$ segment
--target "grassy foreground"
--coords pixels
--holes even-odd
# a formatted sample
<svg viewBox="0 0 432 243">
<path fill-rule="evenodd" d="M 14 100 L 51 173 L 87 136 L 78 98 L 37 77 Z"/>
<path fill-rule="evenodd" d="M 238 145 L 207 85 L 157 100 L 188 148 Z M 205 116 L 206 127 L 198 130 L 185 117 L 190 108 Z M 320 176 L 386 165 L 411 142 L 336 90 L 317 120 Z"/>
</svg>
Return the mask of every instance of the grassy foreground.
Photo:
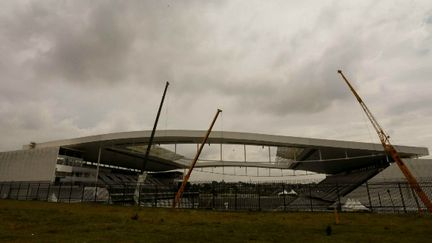
<svg viewBox="0 0 432 243">
<path fill-rule="evenodd" d="M 339 225 L 334 225 L 334 215 L 330 213 L 237 212 L 222 212 L 191 210 L 158 209 L 88 204 L 70 204 L 0 200 L 0 242 L 151 242 L 304 242 L 308 241 L 331 242 L 428 242 L 432 239 L 432 217 L 428 216 L 420 217 L 413 215 L 394 215 L 345 213 L 340 215 L 341 221 Z M 327 237 L 326 228 L 331 225 L 331 235 Z M 131 218 L 137 213 L 138 219 Z"/>
</svg>

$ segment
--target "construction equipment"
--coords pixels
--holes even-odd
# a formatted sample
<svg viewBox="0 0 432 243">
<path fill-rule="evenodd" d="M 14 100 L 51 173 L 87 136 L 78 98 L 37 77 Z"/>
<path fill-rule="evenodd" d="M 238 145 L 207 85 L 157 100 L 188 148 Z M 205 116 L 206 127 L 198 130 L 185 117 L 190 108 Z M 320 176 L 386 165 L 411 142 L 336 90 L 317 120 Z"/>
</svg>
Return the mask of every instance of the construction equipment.
<svg viewBox="0 0 432 243">
<path fill-rule="evenodd" d="M 338 72 L 342 77 L 356 98 L 362 108 L 371 122 L 374 128 L 377 133 L 386 153 L 391 156 L 398 166 L 404 175 L 407 180 L 409 185 L 413 189 L 424 204 L 428 210 L 431 215 L 432 213 L 432 203 L 427 195 L 420 186 L 416 179 L 402 160 L 394 146 L 390 142 L 390 138 L 380 125 L 366 105 L 350 83 L 344 75 L 340 69 Z M 422 213 L 421 208 L 419 208 L 420 213 Z"/>
<path fill-rule="evenodd" d="M 185 188 L 188 181 L 197 161 L 204 146 L 207 140 L 216 121 L 218 117 L 219 113 L 223 112 L 222 111 L 221 109 L 218 109 L 212 122 L 195 156 L 191 164 L 188 172 L 184 177 L 181 185 L 177 193 L 176 194 L 173 204 L 173 208 L 180 204 L 180 201 Z"/>
<path fill-rule="evenodd" d="M 152 145 L 155 133 L 160 115 L 163 105 L 166 94 L 169 84 L 169 82 L 166 82 L 166 83 L 161 101 L 158 110 L 154 124 L 149 141 L 147 145 L 146 151 L 141 168 L 141 174 L 138 176 L 137 183 L 134 194 L 134 200 L 137 205 L 139 205 L 140 189 L 140 185 L 144 183 L 146 179 L 147 175 L 147 173 L 145 170 Z"/>
<path fill-rule="evenodd" d="M 144 159 L 142 166 L 142 172 L 144 172 L 148 159 L 148 158 L 153 141 L 159 118 L 166 94 L 169 84 L 169 82 L 166 82 L 165 88 L 163 94 L 157 114 L 154 124 L 149 141 L 147 147 Z"/>
</svg>

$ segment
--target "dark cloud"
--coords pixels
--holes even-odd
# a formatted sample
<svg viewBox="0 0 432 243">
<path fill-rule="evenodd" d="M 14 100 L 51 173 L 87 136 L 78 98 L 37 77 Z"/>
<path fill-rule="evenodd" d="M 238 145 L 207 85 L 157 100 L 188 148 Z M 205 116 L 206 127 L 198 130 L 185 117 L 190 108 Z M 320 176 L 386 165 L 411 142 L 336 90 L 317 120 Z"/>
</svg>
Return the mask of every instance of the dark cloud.
<svg viewBox="0 0 432 243">
<path fill-rule="evenodd" d="M 125 79 L 127 70 L 126 71 L 127 60 L 134 38 L 134 32 L 129 30 L 132 24 L 125 21 L 121 21 L 123 10 L 118 4 L 102 4 L 93 9 L 90 9 L 89 13 L 85 16 L 86 20 L 77 22 L 80 28 L 70 28 L 64 23 L 60 26 L 51 26 L 55 23 L 48 23 L 44 28 L 48 29 L 53 28 L 54 32 L 51 41 L 51 48 L 41 55 L 41 59 L 36 66 L 38 73 L 42 73 L 49 78 L 54 74 L 54 78 L 64 78 L 69 81 L 74 82 L 102 81 L 109 82 L 117 82 Z M 54 18 L 53 21 L 61 21 L 61 19 Z"/>
<path fill-rule="evenodd" d="M 172 68 L 172 61 L 184 59 L 190 51 L 196 48 L 200 35 L 207 34 L 200 31 L 201 22 L 193 15 L 193 11 L 201 9 L 201 4 L 193 5 L 188 9 L 190 3 L 183 6 L 178 4 L 172 4 L 168 1 L 155 2 L 139 1 L 124 2 L 110 1 L 93 1 L 89 3 L 70 2 L 62 3 L 53 1 L 38 3 L 33 2 L 17 9 L 14 13 L 4 19 L 6 41 L 14 44 L 15 48 L 24 49 L 36 49 L 34 55 L 27 60 L 26 64 L 33 69 L 37 78 L 41 80 L 62 80 L 81 83 L 96 82 L 116 83 L 130 80 L 150 82 L 156 78 L 162 77 L 171 78 L 164 73 L 169 73 Z"/>
<path fill-rule="evenodd" d="M 428 108 L 432 57 L 432 36 L 430 3 L 420 1 L 416 4 L 367 1 L 360 3 L 325 1 L 319 3 L 308 1 L 296 2 L 276 1 L 264 4 L 259 1 L 238 2 L 234 1 L 94 1 L 88 2 L 66 1 L 43 1 L 3 2 L 0 12 L 0 103 L 0 133 L 15 139 L 14 146 L 30 136 L 36 140 L 77 136 L 97 133 L 150 128 L 166 80 L 171 82 L 165 118 L 172 128 L 206 128 L 208 118 L 218 106 L 224 108 L 225 127 L 234 130 L 256 131 L 292 135 L 332 137 L 358 139 L 348 125 L 362 118 L 358 105 L 336 72 L 339 68 L 344 71 L 378 117 L 383 117 L 383 124 L 397 128 L 410 122 L 405 119 L 390 119 L 404 113 L 427 120 L 431 116 Z M 0 149 L 12 146 L 6 139 L 0 145 Z M 346 122 L 346 127 L 340 128 L 340 121 Z"/>
</svg>

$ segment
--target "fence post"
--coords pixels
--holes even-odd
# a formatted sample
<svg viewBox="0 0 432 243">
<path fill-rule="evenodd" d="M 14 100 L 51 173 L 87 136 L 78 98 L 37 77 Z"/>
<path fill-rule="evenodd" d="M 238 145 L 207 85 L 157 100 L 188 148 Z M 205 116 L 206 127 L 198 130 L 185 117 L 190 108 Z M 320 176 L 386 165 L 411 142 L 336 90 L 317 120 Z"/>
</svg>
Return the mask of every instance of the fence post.
<svg viewBox="0 0 432 243">
<path fill-rule="evenodd" d="M 7 191 L 7 197 L 6 198 L 10 199 L 11 197 L 11 190 L 12 184 L 13 183 L 9 182 L 9 187 Z"/>
<path fill-rule="evenodd" d="M 394 203 L 389 189 L 388 188 L 387 192 L 389 196 L 390 200 L 392 204 L 394 214 L 395 213 L 396 213 L 395 203 L 394 205 Z"/>
<path fill-rule="evenodd" d="M 40 187 L 40 183 L 39 181 L 38 186 L 36 192 L 36 200 L 39 200 L 39 191 Z"/>
<path fill-rule="evenodd" d="M 285 184 L 282 184 L 282 188 L 283 198 L 283 206 L 285 212 L 286 210 L 286 197 L 285 188 Z"/>
<path fill-rule="evenodd" d="M 82 184 L 82 188 L 81 193 L 82 191 L 81 198 L 81 202 L 85 201 L 83 200 L 84 198 L 85 190 L 85 186 L 86 185 Z"/>
<path fill-rule="evenodd" d="M 191 194 L 191 204 L 192 202 L 191 208 L 194 209 L 195 198 L 195 194 L 193 191 Z"/>
<path fill-rule="evenodd" d="M 421 212 L 421 208 L 415 193 L 412 187 L 410 187 L 411 189 L 411 191 L 415 200 L 417 207 L 418 207 L 418 211 Z"/>
<path fill-rule="evenodd" d="M 123 186 L 123 199 L 122 202 L 123 200 L 123 205 L 125 205 L 126 199 L 126 184 L 122 184 Z"/>
<path fill-rule="evenodd" d="M 7 197 L 3 197 L 3 188 L 6 184 L 7 183 L 2 183 L 2 187 L 0 191 L 1 195 L 0 194 L 0 198 L 5 198 L 5 199 L 9 197 L 9 191 L 6 196 Z M 10 186 L 9 189 L 10 191 Z M 6 192 L 5 193 L 6 195 Z"/>
<path fill-rule="evenodd" d="M 157 185 L 154 185 L 154 207 L 157 207 L 157 203 L 158 189 Z"/>
<path fill-rule="evenodd" d="M 237 185 L 235 185 L 234 190 L 235 196 L 234 201 L 235 199 L 234 204 L 234 208 L 236 212 L 237 208 Z"/>
<path fill-rule="evenodd" d="M 16 199 L 19 200 L 19 196 L 21 188 L 21 182 L 19 182 L 18 188 L 16 196 Z"/>
<path fill-rule="evenodd" d="M 215 185 L 216 184 L 212 183 L 212 208 L 215 209 Z"/>
<path fill-rule="evenodd" d="M 400 194 L 403 207 L 404 211 L 404 213 L 408 213 L 407 212 L 404 199 L 400 183 L 398 183 L 398 186 Z"/>
<path fill-rule="evenodd" d="M 71 198 L 73 186 L 73 184 L 71 183 L 69 195 L 69 203 L 71 203 Z"/>
<path fill-rule="evenodd" d="M 336 208 L 336 213 L 339 212 L 343 211 L 342 210 L 342 206 L 340 198 L 339 183 L 336 183 L 337 196 L 338 202 Z"/>
<path fill-rule="evenodd" d="M 28 200 L 28 196 L 31 184 L 32 183 L 29 183 L 27 189 L 26 193 L 26 197 L 25 200 Z"/>
<path fill-rule="evenodd" d="M 138 182 L 137 184 L 138 196 L 137 202 L 137 206 L 140 206 L 141 204 L 141 188 L 142 184 Z"/>
<path fill-rule="evenodd" d="M 108 204 L 114 204 L 113 201 L 112 196 L 111 192 L 112 194 L 112 189 L 110 184 L 105 184 L 105 187 L 108 193 Z"/>
<path fill-rule="evenodd" d="M 49 181 L 47 191 L 46 201 L 49 201 L 49 195 L 51 187 L 51 183 Z"/>
<path fill-rule="evenodd" d="M 99 185 L 95 184 L 95 188 L 94 193 L 95 193 L 94 198 L 94 202 L 98 201 L 97 200 L 97 198 L 98 186 Z"/>
<path fill-rule="evenodd" d="M 260 190 L 260 186 L 261 185 L 257 184 L 257 188 L 258 200 L 258 210 L 261 211 L 261 203 L 260 198 L 261 200 Z"/>
<path fill-rule="evenodd" d="M 309 192 L 310 204 L 310 208 L 311 212 L 313 212 L 313 208 L 312 195 L 311 184 L 308 184 Z"/>
<path fill-rule="evenodd" d="M 369 186 L 367 180 L 366 182 L 366 188 L 369 202 L 369 206 L 372 213 L 373 212 L 373 208 L 370 194 Z"/>
<path fill-rule="evenodd" d="M 10 181 L 9 186 L 9 187 L 7 191 L 7 197 L 8 199 L 12 199 L 12 184 Z"/>
<path fill-rule="evenodd" d="M 170 195 L 170 199 L 173 199 L 172 200 L 172 201 L 170 200 L 169 202 L 170 205 L 174 205 L 173 204 L 175 200 L 175 197 L 178 189 L 178 185 L 177 187 L 174 187 L 168 190 L 168 194 Z"/>
<path fill-rule="evenodd" d="M 378 191 L 378 196 L 380 208 L 382 209 L 382 204 L 380 194 Z"/>
<path fill-rule="evenodd" d="M 57 202 L 60 202 L 61 196 L 61 190 L 62 184 L 60 181 L 59 185 L 58 194 Z"/>
</svg>

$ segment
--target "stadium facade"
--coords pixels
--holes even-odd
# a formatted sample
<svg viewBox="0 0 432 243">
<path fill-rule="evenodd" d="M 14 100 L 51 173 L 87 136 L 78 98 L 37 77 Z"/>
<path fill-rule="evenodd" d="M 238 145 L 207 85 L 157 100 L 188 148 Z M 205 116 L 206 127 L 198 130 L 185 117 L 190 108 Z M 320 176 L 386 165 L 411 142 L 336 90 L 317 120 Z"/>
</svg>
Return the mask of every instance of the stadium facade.
<svg viewBox="0 0 432 243">
<path fill-rule="evenodd" d="M 157 131 L 147 164 L 143 165 L 144 153 L 151 131 L 141 131 L 114 133 L 25 145 L 19 150 L 0 153 L 0 182 L 41 182 L 78 184 L 95 182 L 108 184 L 123 183 L 137 183 L 138 174 L 144 170 L 150 173 L 145 183 L 156 183 L 164 185 L 176 184 L 183 174 L 178 170 L 188 168 L 192 159 L 179 151 L 178 147 L 186 144 L 197 145 L 202 141 L 205 131 L 189 130 L 162 130 Z M 326 178 L 317 184 L 321 185 L 338 185 L 336 195 L 333 188 L 329 187 L 328 191 L 317 191 L 310 196 L 322 201 L 333 202 L 341 195 L 347 195 L 364 183 L 371 179 L 377 181 L 392 177 L 402 179 L 401 174 L 393 168 L 392 160 L 384 153 L 381 144 L 283 136 L 238 132 L 212 131 L 207 144 L 219 146 L 220 157 L 212 160 L 199 159 L 196 168 L 233 167 L 249 167 L 285 170 L 299 170 L 325 174 Z M 416 174 L 415 164 L 419 164 L 427 169 L 420 170 L 420 177 L 429 178 L 432 161 L 418 158 L 429 155 L 428 148 L 409 146 L 395 146 L 401 156 Z M 258 161 L 247 152 L 256 147 L 268 148 L 269 156 L 268 161 Z M 242 148 L 238 153 L 241 159 L 223 159 L 224 147 L 233 145 Z M 270 148 L 274 149 L 271 157 Z"/>
</svg>

